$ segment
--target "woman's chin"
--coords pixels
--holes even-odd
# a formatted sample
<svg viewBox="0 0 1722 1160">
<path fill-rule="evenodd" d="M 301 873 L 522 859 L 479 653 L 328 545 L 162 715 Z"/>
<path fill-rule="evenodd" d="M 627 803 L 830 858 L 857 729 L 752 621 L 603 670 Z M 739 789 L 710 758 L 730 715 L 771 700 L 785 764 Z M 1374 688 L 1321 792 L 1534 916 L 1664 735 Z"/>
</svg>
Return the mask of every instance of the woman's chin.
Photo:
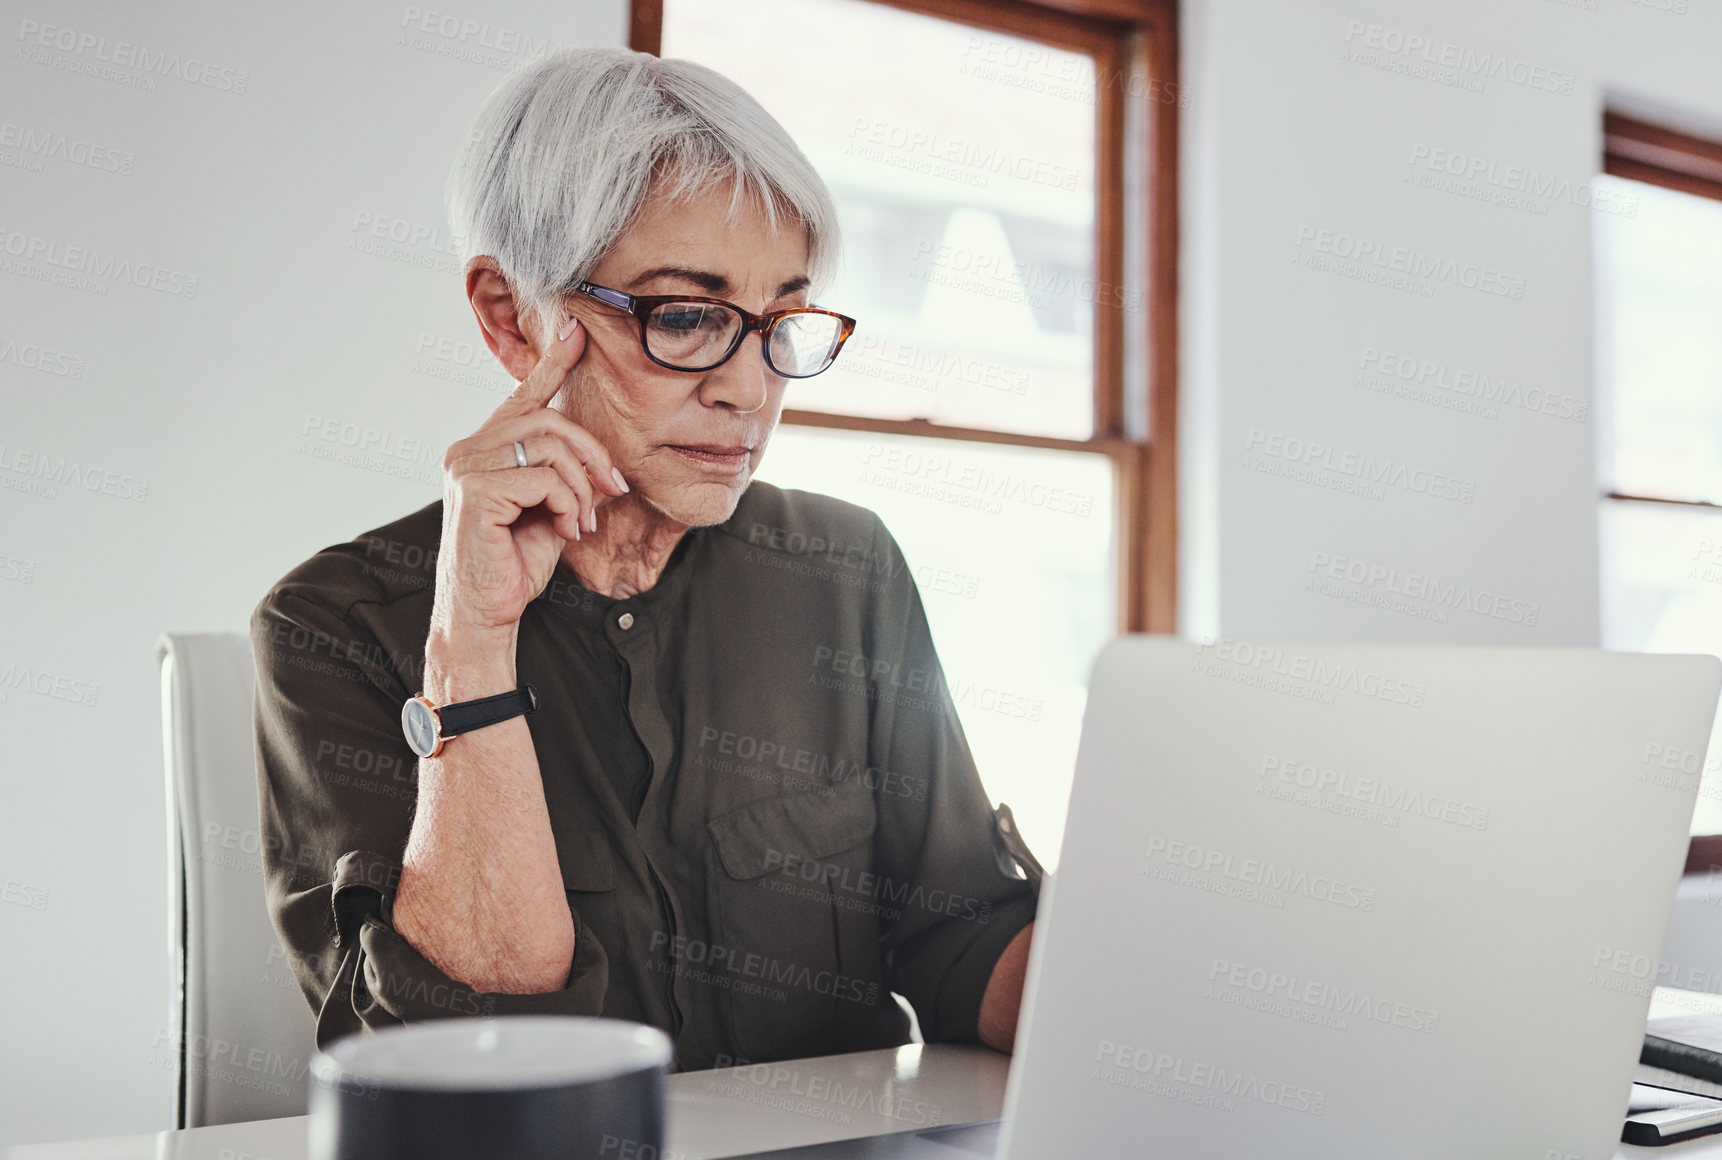
<svg viewBox="0 0 1722 1160">
<path fill-rule="evenodd" d="M 652 505 L 675 521 L 690 526 L 709 526 L 723 523 L 732 516 L 741 496 L 751 481 L 751 472 L 721 481 L 707 480 L 680 482 L 661 488 L 652 488 L 645 492 L 645 497 Z"/>
</svg>

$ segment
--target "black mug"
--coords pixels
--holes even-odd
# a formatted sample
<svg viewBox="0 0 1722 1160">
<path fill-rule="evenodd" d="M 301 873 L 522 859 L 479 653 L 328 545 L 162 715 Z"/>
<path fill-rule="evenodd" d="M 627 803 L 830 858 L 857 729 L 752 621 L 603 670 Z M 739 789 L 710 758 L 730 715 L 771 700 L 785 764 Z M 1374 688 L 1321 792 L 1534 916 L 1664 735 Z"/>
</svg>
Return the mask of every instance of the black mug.
<svg viewBox="0 0 1722 1160">
<path fill-rule="evenodd" d="M 309 1160 L 660 1160 L 664 1155 L 664 1078 L 673 1051 L 668 1037 L 656 1028 L 620 1020 L 567 1016 L 517 1016 L 496 1018 L 436 1020 L 347 1037 L 318 1053 L 311 1064 Z"/>
</svg>

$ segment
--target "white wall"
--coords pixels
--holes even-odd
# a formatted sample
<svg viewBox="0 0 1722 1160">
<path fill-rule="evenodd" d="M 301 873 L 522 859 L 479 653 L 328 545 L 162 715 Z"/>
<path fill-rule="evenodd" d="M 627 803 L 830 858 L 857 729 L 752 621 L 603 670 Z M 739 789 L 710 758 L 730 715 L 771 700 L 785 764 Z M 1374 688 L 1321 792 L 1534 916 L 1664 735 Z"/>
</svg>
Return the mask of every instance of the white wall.
<svg viewBox="0 0 1722 1160">
<path fill-rule="evenodd" d="M 0 456 L 0 729 L 6 741 L 0 823 L 0 1143 L 149 1130 L 169 1124 L 171 1072 L 157 1040 L 169 1007 L 164 793 L 154 643 L 160 631 L 244 630 L 251 607 L 275 578 L 313 552 L 438 498 L 441 447 L 477 425 L 511 384 L 498 368 L 475 372 L 437 356 L 440 341 L 477 338 L 447 247 L 441 182 L 472 117 L 508 67 L 546 45 L 625 42 L 624 0 L 526 0 L 438 5 L 320 3 L 264 7 L 184 0 L 168 5 L 38 1 L 6 5 L 0 28 Z M 167 291 L 94 276 L 89 290 L 37 279 L 63 272 L 69 246 L 165 269 Z M 215 66 L 210 87 L 146 71 L 108 63 L 120 41 Z M 373 428 L 389 443 L 366 467 L 318 457 L 342 423 Z M 54 495 L 30 494 L 21 456 L 93 469 L 93 491 L 62 482 Z M 64 136 L 72 154 L 124 166 L 120 173 L 49 157 L 34 168 L 23 134 Z M 430 231 L 427 240 L 392 246 L 354 225 L 361 214 Z M 30 21 L 74 32 L 71 50 L 34 47 Z M 410 14 L 432 10 L 485 28 L 415 27 Z M 10 686 L 24 668 L 49 677 L 47 696 Z M 54 258 L 15 255 L 40 239 Z"/>
<path fill-rule="evenodd" d="M 1570 412 L 1594 400 L 1589 229 L 1598 210 L 1577 203 L 1600 163 L 1600 110 L 1607 92 L 1672 107 L 1698 119 L 1722 123 L 1722 6 L 1703 0 L 1481 0 L 1351 3 L 1318 0 L 1210 0 L 1185 7 L 1184 235 L 1183 606 L 1186 632 L 1250 637 L 1594 646 L 1598 639 L 1595 446 L 1600 424 L 1593 404 L 1583 421 L 1506 405 L 1491 418 L 1358 387 L 1366 350 L 1388 351 L 1521 387 L 1571 397 Z M 1494 271 L 1500 286 L 1523 286 L 1519 299 L 1425 277 L 1430 296 L 1297 265 L 1298 257 L 1325 257 L 1310 229 L 1372 241 L 1385 256 L 1402 246 L 1441 271 Z M 1318 582 L 1324 558 L 1409 574 L 1507 597 L 1503 618 L 1448 607 L 1445 623 L 1427 599 L 1388 610 L 1357 601 L 1389 583 Z M 1483 175 L 1452 190 L 1415 184 L 1439 149 L 1493 166 L 1498 183 L 1514 165 L 1559 182 L 1543 213 L 1463 195 L 1499 189 Z M 1377 499 L 1338 491 L 1346 453 L 1466 480 L 1470 503 L 1386 485 Z M 1506 57 L 1509 73 L 1483 80 L 1480 92 L 1345 57 L 1377 38 L 1382 62 Z M 1326 444 L 1339 467 L 1309 481 L 1265 473 L 1245 457 L 1277 436 Z M 1430 47 L 1413 55 L 1385 51 L 1416 36 Z"/>
</svg>

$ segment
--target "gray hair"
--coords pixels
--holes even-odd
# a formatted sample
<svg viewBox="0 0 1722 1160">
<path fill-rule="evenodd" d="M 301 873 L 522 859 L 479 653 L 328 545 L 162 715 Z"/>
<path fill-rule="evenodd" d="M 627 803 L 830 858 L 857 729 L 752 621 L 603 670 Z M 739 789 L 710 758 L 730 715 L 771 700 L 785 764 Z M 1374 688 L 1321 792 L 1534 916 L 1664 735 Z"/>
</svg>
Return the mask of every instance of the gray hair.
<svg viewBox="0 0 1722 1160">
<path fill-rule="evenodd" d="M 815 294 L 828 286 L 837 269 L 840 239 L 833 199 L 821 178 L 782 126 L 734 82 L 700 64 L 614 48 L 564 48 L 522 66 L 502 81 L 487 99 L 448 176 L 446 196 L 452 235 L 464 262 L 481 253 L 495 258 L 523 313 L 533 314 L 543 335 L 556 323 L 557 300 L 569 296 L 632 223 L 649 194 L 661 189 L 672 198 L 698 195 L 723 184 L 731 185 L 730 221 L 748 200 L 762 208 L 773 231 L 786 219 L 805 225 L 809 241 L 809 276 Z"/>
</svg>

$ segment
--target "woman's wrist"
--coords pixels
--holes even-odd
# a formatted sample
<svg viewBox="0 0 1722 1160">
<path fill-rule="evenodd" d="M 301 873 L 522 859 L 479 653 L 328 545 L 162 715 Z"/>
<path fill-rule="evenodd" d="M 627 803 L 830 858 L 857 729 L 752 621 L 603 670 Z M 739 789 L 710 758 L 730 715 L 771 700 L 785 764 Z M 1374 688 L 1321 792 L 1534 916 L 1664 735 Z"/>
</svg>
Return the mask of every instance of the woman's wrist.
<svg viewBox="0 0 1722 1160">
<path fill-rule="evenodd" d="M 517 626 L 511 626 L 505 631 L 493 630 L 477 631 L 454 628 L 432 630 L 426 642 L 423 693 L 435 706 L 471 700 L 509 691 L 517 687 L 516 660 Z"/>
</svg>

